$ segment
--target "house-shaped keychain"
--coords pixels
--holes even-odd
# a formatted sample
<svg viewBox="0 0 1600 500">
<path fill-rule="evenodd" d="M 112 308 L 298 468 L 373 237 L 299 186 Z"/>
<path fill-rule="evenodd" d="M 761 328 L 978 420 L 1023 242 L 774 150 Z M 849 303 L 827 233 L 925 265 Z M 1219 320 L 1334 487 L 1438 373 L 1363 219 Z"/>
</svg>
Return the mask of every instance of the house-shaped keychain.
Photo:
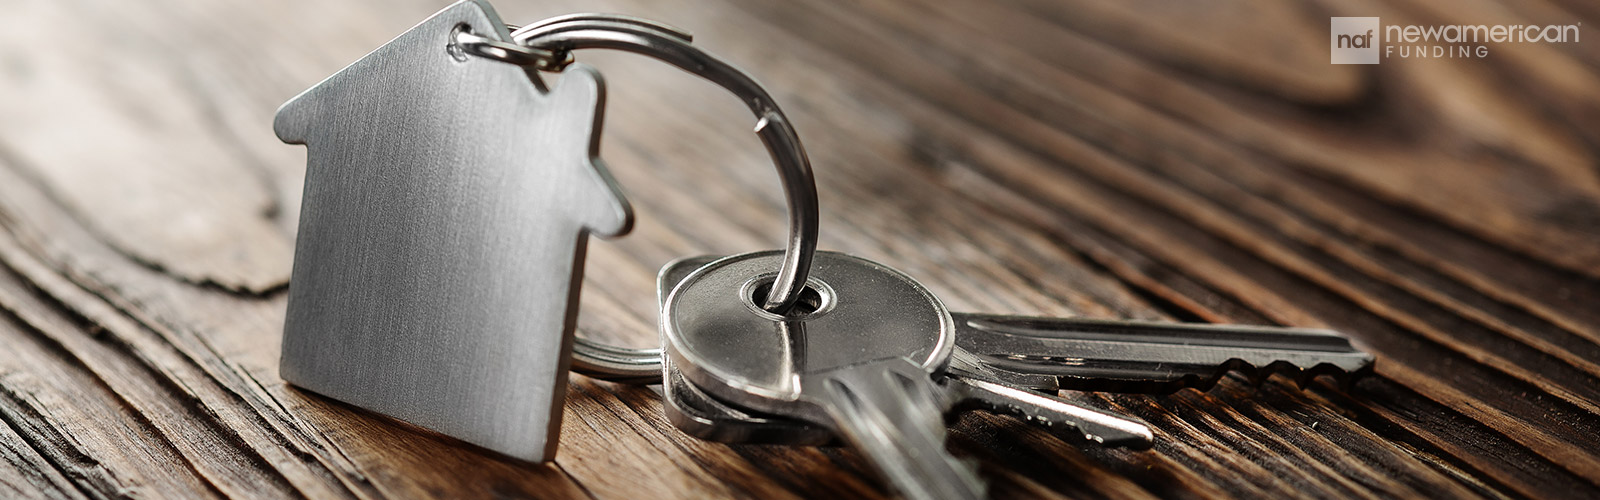
<svg viewBox="0 0 1600 500">
<path fill-rule="evenodd" d="M 281 377 L 297 386 L 518 458 L 539 461 L 553 458 L 560 425 L 587 235 L 619 236 L 631 227 L 631 210 L 597 156 L 604 86 L 592 68 L 568 67 L 549 91 L 524 67 L 461 53 L 452 43 L 457 30 L 508 41 L 506 26 L 484 1 L 466 0 L 451 6 L 286 103 L 277 114 L 274 130 L 282 141 L 307 145 L 308 162 L 281 360 Z"/>
</svg>

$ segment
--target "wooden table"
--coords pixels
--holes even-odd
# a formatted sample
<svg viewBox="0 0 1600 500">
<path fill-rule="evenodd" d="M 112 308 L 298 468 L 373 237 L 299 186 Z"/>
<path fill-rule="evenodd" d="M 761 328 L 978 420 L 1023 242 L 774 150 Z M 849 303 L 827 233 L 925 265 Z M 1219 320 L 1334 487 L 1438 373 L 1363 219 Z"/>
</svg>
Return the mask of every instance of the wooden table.
<svg viewBox="0 0 1600 500">
<path fill-rule="evenodd" d="M 1156 428 L 1158 443 L 1150 452 L 1099 449 L 1005 417 L 971 412 L 954 421 L 950 449 L 980 462 L 995 497 L 1594 497 L 1600 494 L 1600 57 L 1600 42 L 1492 45 L 1485 59 L 1389 60 L 1375 67 L 1328 64 L 1329 16 L 1381 16 L 1385 24 L 1565 24 L 1600 21 L 1600 9 L 1590 0 L 1341 2 L 1157 2 L 1071 1 L 802 3 L 783 0 L 502 1 L 497 7 L 513 23 L 578 11 L 629 12 L 693 30 L 697 44 L 742 66 L 768 84 L 806 139 L 823 194 L 822 246 L 884 261 L 922 280 L 956 310 L 1337 327 L 1378 353 L 1377 373 L 1344 391 L 1323 379 L 1303 391 L 1277 377 L 1257 389 L 1235 376 L 1213 390 L 1160 396 L 1065 393 L 1064 397 L 1143 418 Z M 702 443 L 673 429 L 651 390 L 572 377 L 559 458 L 536 466 L 499 459 L 284 386 L 276 372 L 305 150 L 279 143 L 269 129 L 275 106 L 444 6 L 442 1 L 0 0 L 0 404 L 0 497 L 509 497 L 686 498 L 881 497 L 886 490 L 854 450 Z M 783 231 L 782 194 L 740 104 L 711 85 L 634 55 L 584 52 L 578 58 L 601 68 L 611 87 L 603 152 L 641 217 L 632 236 L 590 245 L 580 329 L 583 335 L 642 346 L 654 340 L 653 271 L 674 257 L 777 247 Z"/>
</svg>

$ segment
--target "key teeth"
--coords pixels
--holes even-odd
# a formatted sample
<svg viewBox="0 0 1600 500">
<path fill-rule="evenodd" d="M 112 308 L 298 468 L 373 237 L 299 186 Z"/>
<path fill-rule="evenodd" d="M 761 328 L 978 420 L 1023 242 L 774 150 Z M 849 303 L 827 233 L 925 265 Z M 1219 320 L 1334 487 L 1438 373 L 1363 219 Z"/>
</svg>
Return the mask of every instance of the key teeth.
<svg viewBox="0 0 1600 500">
<path fill-rule="evenodd" d="M 1236 358 L 1229 360 L 1217 374 L 1205 380 L 1203 385 L 1191 386 L 1201 390 L 1208 390 L 1213 387 L 1229 372 L 1237 372 L 1246 376 L 1252 386 L 1258 387 L 1264 384 L 1271 376 L 1280 374 L 1290 378 L 1300 390 L 1304 390 L 1319 377 L 1326 376 L 1332 378 L 1336 386 L 1342 390 L 1346 390 L 1353 386 L 1354 380 L 1371 372 L 1372 360 L 1369 358 L 1353 371 L 1332 362 L 1324 362 L 1305 368 L 1288 361 L 1281 360 L 1270 363 L 1263 367 L 1258 367 L 1242 359 Z"/>
<path fill-rule="evenodd" d="M 1350 371 L 1339 369 L 1339 374 L 1335 374 L 1334 378 L 1336 385 L 1340 391 L 1349 392 L 1354 388 L 1356 382 L 1361 379 L 1371 375 L 1375 372 L 1375 363 L 1373 359 L 1369 358 L 1364 364 L 1355 370 Z"/>
<path fill-rule="evenodd" d="M 1192 388 L 1203 392 L 1212 389 L 1229 373 L 1241 373 L 1252 386 L 1259 387 L 1273 375 L 1280 374 L 1289 377 L 1299 389 L 1306 389 L 1317 377 L 1330 376 L 1341 391 L 1350 389 L 1356 380 L 1373 372 L 1373 359 L 1369 356 L 1360 360 L 1360 364 L 1353 371 L 1333 362 L 1322 362 L 1308 368 L 1303 368 L 1289 361 L 1276 361 L 1260 367 L 1240 358 L 1231 358 L 1206 377 L 1190 373 L 1177 378 L 1164 380 L 1105 378 L 1084 378 L 1063 375 L 1059 377 L 1059 389 L 1104 392 L 1117 392 L 1163 394 L 1173 393 L 1186 388 Z"/>
</svg>

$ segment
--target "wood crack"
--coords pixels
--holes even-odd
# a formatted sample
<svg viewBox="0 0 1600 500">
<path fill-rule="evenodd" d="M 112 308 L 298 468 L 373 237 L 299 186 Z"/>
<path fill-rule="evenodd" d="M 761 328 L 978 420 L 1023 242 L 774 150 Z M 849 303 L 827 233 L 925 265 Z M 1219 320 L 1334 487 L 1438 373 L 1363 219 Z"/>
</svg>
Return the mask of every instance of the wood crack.
<svg viewBox="0 0 1600 500">
<path fill-rule="evenodd" d="M 52 420 L 40 410 L 28 394 L 19 392 L 5 381 L 12 374 L 0 374 L 0 420 L 6 424 L 10 432 L 31 452 L 44 460 L 46 466 L 71 482 L 63 485 L 49 485 L 54 487 L 66 486 L 72 489 L 61 492 L 65 498 L 75 498 L 80 494 L 93 498 L 102 499 L 131 497 L 136 489 L 117 478 L 116 473 L 95 460 L 81 444 L 52 425 Z M 32 463 L 13 463 L 17 467 L 26 469 L 40 465 Z M 17 321 L 13 316 L 7 320 Z"/>
<path fill-rule="evenodd" d="M 0 140 L 0 169 L 7 169 L 14 177 L 30 184 L 31 188 L 36 190 L 53 203 L 56 209 L 68 214 L 81 226 L 122 257 L 147 269 L 167 276 L 178 281 L 243 297 L 268 298 L 284 292 L 288 285 L 287 281 L 267 287 L 253 290 L 243 286 L 219 282 L 211 279 L 195 280 L 172 271 L 164 264 L 147 259 L 115 243 L 117 240 L 99 228 L 88 215 L 68 203 L 27 165 L 20 157 L 8 150 L 4 142 Z"/>
</svg>

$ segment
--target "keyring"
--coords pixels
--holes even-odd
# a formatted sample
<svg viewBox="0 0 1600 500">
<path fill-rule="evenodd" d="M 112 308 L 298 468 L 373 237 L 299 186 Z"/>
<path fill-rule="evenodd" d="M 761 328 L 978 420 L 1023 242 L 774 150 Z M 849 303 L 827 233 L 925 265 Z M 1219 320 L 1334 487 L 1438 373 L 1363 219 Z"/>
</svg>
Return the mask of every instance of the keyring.
<svg viewBox="0 0 1600 500">
<path fill-rule="evenodd" d="M 818 239 L 819 213 L 817 191 L 807 155 L 788 120 L 765 89 L 744 72 L 693 46 L 688 33 L 642 19 L 607 14 L 579 14 L 549 19 L 511 32 L 514 47 L 464 47 L 474 55 L 537 68 L 560 68 L 570 61 L 570 51 L 581 49 L 615 49 L 652 57 L 710 81 L 738 96 L 758 118 L 755 130 L 772 158 L 780 176 L 788 206 L 789 228 L 787 246 L 774 284 L 764 302 L 763 309 L 781 314 L 794 305 L 805 285 Z M 618 347 L 578 338 L 574 346 L 572 370 L 589 376 L 614 381 L 659 383 L 662 375 L 661 350 Z M 481 42 L 474 38 L 457 35 L 457 42 L 465 46 Z"/>
</svg>

